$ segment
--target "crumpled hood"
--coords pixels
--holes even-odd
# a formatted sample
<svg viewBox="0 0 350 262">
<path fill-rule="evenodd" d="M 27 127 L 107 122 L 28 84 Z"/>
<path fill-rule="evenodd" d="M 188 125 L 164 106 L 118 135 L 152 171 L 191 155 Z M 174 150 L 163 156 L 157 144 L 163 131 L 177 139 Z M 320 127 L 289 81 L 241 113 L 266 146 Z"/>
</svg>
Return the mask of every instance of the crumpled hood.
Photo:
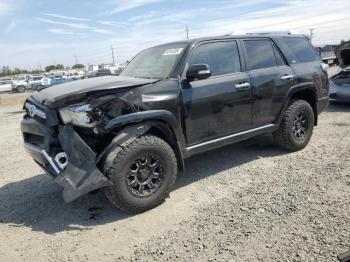
<svg viewBox="0 0 350 262">
<path fill-rule="evenodd" d="M 350 66 L 350 41 L 346 41 L 348 42 L 345 42 L 336 47 L 335 52 L 337 58 L 339 62 L 339 66 L 342 68 L 346 68 Z"/>
<path fill-rule="evenodd" d="M 105 77 L 101 77 L 76 81 L 71 82 L 62 84 L 55 86 L 49 87 L 40 91 L 33 93 L 32 98 L 39 103 L 49 107 L 55 107 L 62 100 L 69 100 L 71 101 L 84 98 L 86 95 L 100 91 L 105 91 L 110 90 L 127 88 L 140 86 L 154 83 L 158 81 L 157 79 L 148 79 L 127 77 L 117 76 L 107 76 Z"/>
</svg>

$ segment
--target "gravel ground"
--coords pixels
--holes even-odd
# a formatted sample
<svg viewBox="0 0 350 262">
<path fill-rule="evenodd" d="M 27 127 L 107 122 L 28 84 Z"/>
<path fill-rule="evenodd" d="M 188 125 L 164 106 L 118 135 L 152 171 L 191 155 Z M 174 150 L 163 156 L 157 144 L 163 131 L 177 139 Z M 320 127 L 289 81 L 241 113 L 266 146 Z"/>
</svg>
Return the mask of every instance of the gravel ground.
<svg viewBox="0 0 350 262">
<path fill-rule="evenodd" d="M 143 214 L 132 216 L 126 215 L 116 209 L 99 193 L 87 195 L 70 204 L 63 203 L 60 188 L 36 166 L 24 152 L 19 124 L 21 117 L 20 106 L 0 106 L 0 127 L 3 131 L 0 140 L 0 261 L 211 261 L 336 261 L 336 256 L 350 249 L 350 105 L 332 105 L 320 117 L 318 126 L 308 147 L 300 152 L 287 153 L 276 148 L 269 137 L 262 137 L 196 156 L 186 161 L 187 172 L 181 174 L 174 190 L 164 204 Z"/>
</svg>

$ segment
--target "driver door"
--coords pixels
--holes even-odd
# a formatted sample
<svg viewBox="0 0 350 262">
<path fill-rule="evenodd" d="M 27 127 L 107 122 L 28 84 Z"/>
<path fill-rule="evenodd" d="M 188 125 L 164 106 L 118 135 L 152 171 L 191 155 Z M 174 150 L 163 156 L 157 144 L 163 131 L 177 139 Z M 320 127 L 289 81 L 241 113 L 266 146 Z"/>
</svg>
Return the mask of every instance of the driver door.
<svg viewBox="0 0 350 262">
<path fill-rule="evenodd" d="M 245 130 L 249 129 L 252 124 L 252 104 L 249 74 L 242 72 L 241 59 L 237 42 L 233 40 L 224 41 L 206 42 L 199 45 L 193 50 L 189 60 L 189 66 L 196 64 L 205 64 L 209 65 L 211 73 L 210 78 L 188 82 L 186 87 L 183 86 L 183 97 L 185 109 L 185 118 L 187 142 L 192 145 L 208 141 Z"/>
</svg>

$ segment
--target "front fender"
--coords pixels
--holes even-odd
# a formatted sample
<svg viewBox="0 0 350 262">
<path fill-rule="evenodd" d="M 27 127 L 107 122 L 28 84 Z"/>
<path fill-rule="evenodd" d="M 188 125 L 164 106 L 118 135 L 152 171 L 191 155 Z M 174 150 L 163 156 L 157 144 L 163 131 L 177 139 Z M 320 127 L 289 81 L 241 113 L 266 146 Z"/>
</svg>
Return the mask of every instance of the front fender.
<svg viewBox="0 0 350 262">
<path fill-rule="evenodd" d="M 149 111 L 144 111 L 133 113 L 128 114 L 117 117 L 111 120 L 106 124 L 105 129 L 108 130 L 112 130 L 121 126 L 125 126 L 131 124 L 144 122 L 151 121 L 160 121 L 168 124 L 174 133 L 178 142 L 179 142 L 182 148 L 184 148 L 185 142 L 184 136 L 179 122 L 176 118 L 171 112 L 164 110 L 147 110 Z"/>
</svg>

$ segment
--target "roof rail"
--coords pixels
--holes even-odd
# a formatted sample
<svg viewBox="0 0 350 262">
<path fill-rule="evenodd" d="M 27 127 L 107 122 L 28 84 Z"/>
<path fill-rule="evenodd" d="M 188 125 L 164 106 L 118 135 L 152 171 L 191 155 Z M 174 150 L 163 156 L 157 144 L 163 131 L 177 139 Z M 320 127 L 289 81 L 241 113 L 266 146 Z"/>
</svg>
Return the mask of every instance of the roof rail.
<svg viewBox="0 0 350 262">
<path fill-rule="evenodd" d="M 245 34 L 252 35 L 261 35 L 276 34 L 284 34 L 291 35 L 291 32 L 288 30 L 284 30 L 286 31 L 271 31 L 255 32 L 249 32 Z"/>
</svg>

